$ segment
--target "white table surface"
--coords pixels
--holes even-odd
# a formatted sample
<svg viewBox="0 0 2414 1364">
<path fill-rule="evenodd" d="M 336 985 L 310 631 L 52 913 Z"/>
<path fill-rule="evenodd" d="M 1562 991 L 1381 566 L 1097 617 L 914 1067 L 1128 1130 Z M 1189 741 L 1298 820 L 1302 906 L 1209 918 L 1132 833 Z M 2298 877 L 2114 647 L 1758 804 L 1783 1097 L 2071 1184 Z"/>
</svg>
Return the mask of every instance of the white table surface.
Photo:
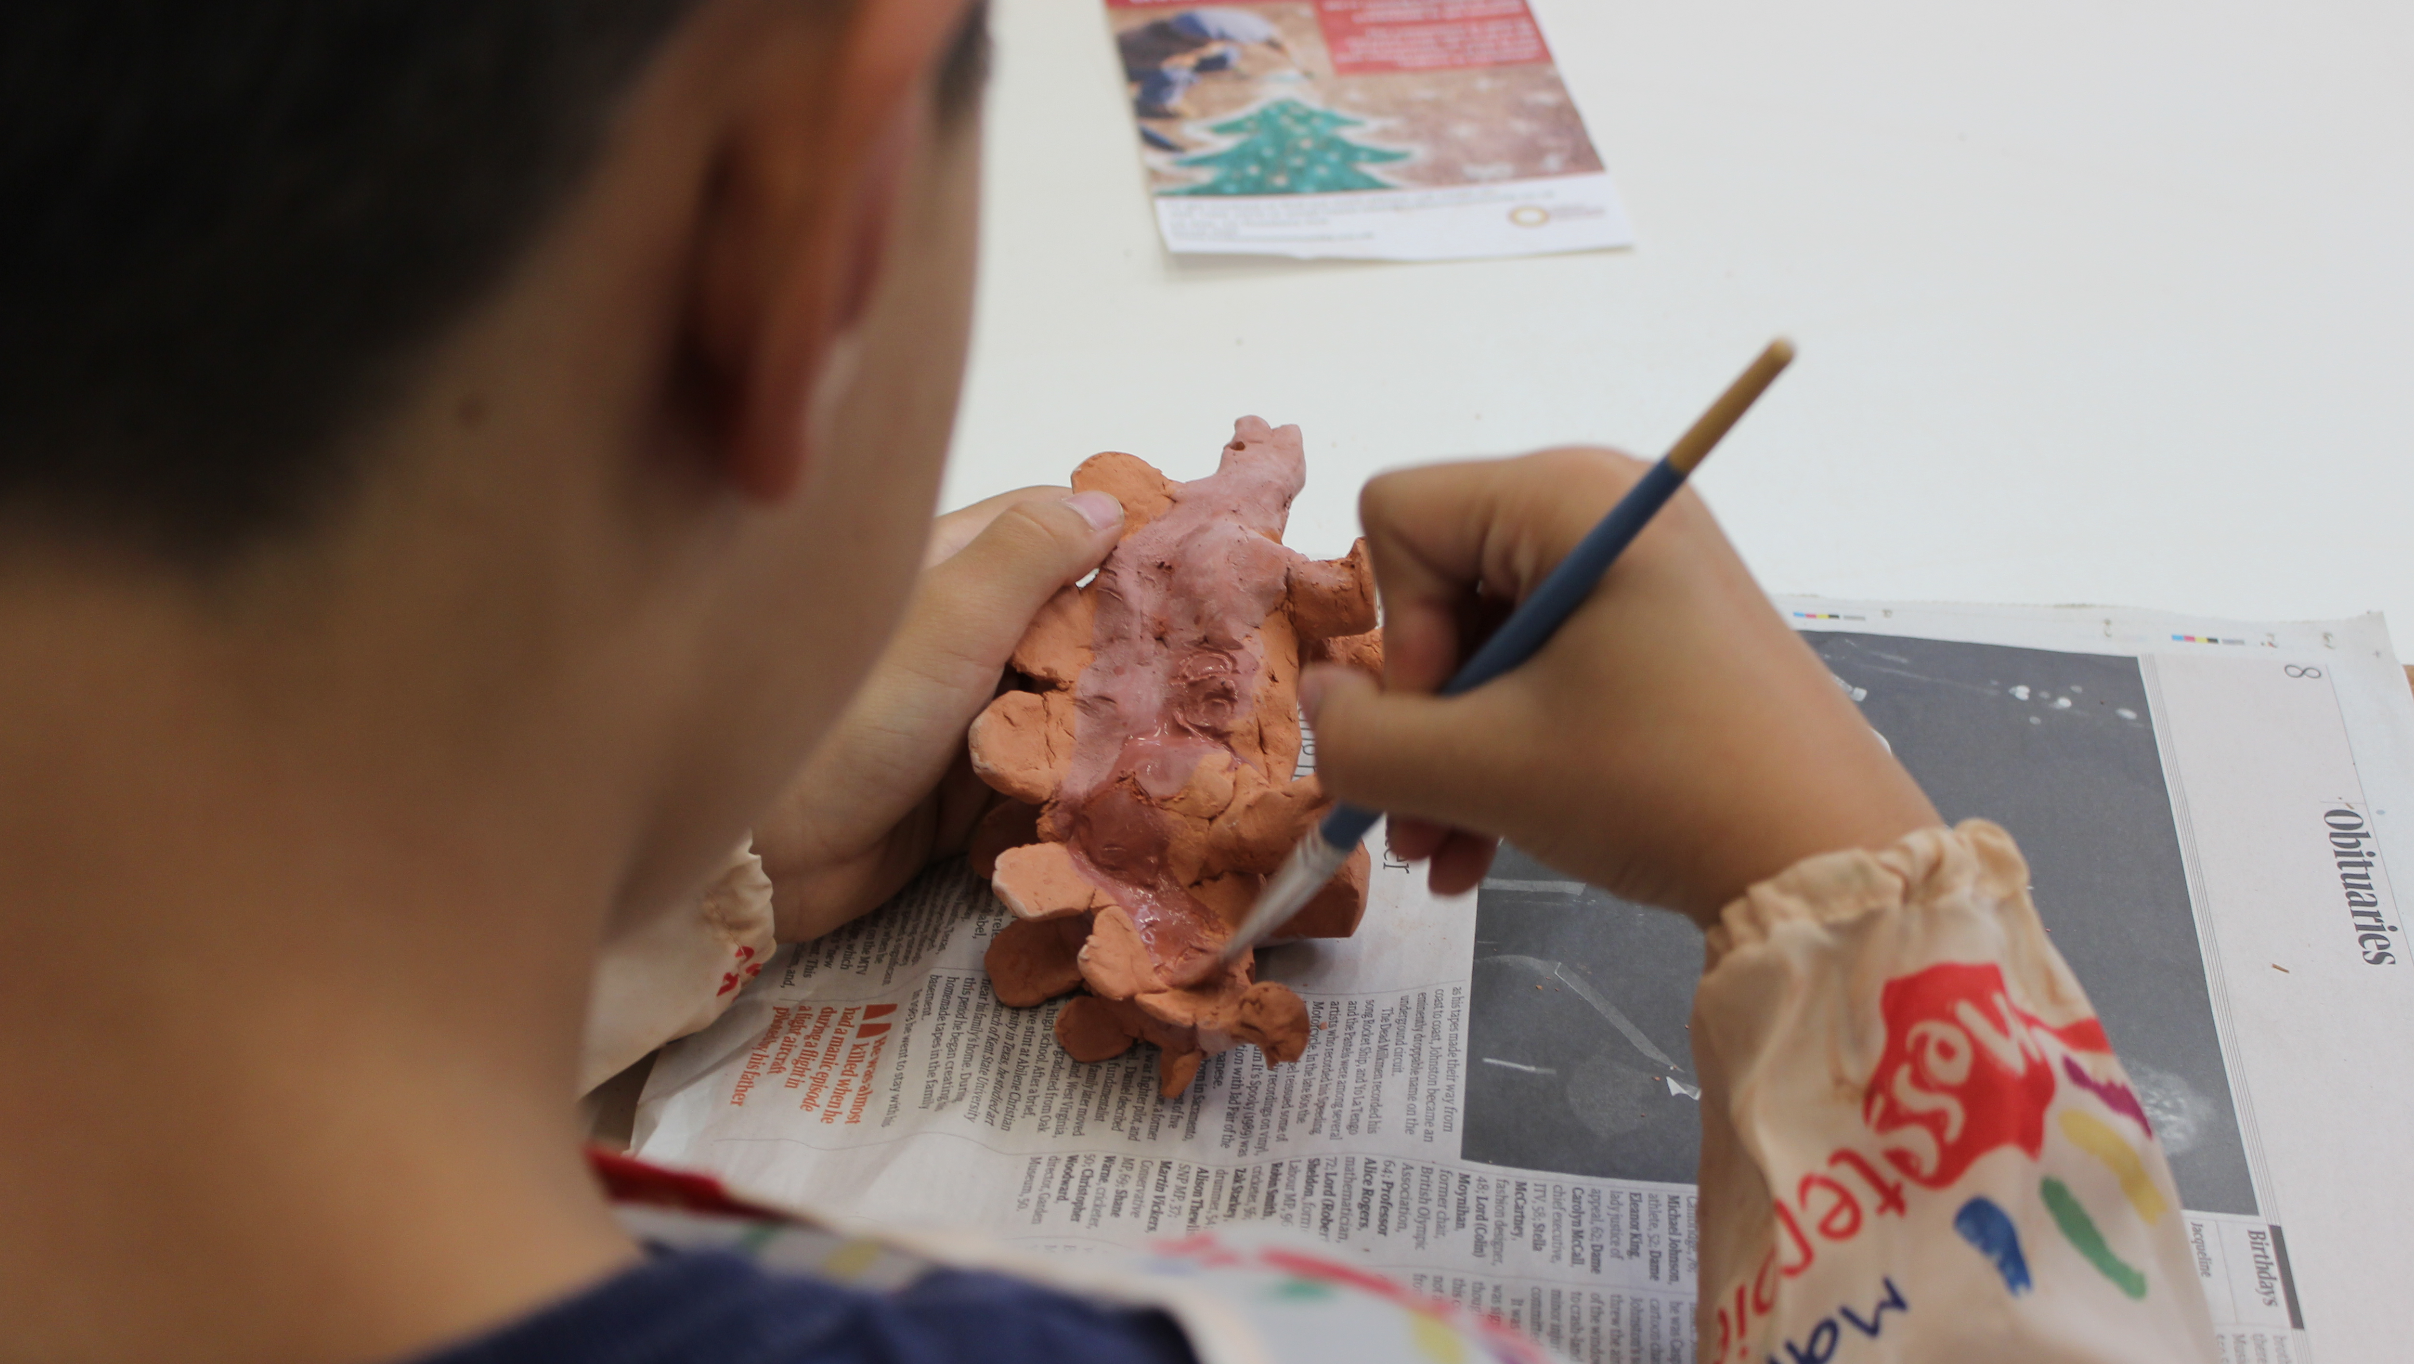
<svg viewBox="0 0 2414 1364">
<path fill-rule="evenodd" d="M 2253 620 L 2390 613 L 2404 654 L 2414 620 L 2414 5 L 2312 1 L 2046 0 L 1998 8 L 1877 0 L 1811 6 L 1535 0 L 1535 8 L 1641 235 L 1634 249 L 1505 261 L 1393 265 L 1167 256 L 1156 239 L 1105 21 L 1095 0 L 998 0 L 983 282 L 976 343 L 945 504 L 1063 476 L 1090 452 L 1125 448 L 1187 478 L 1204 472 L 1239 413 L 1303 425 L 1312 467 L 1290 539 L 1308 550 L 1339 551 L 1355 531 L 1354 489 L 1383 466 L 1592 440 L 1655 455 L 1772 333 L 1791 334 L 1802 357 L 1703 471 L 1702 489 L 1771 591 L 1920 600 L 2126 604 Z"/>
<path fill-rule="evenodd" d="M 998 0 L 984 275 L 976 345 L 945 503 L 1062 477 L 1090 452 L 1125 448 L 1187 478 L 1206 472 L 1235 415 L 1251 412 L 1306 428 L 1312 480 L 1294 515 L 1292 543 L 1337 552 L 1355 531 L 1354 489 L 1380 467 L 1589 439 L 1656 454 L 1772 333 L 1793 335 L 1802 357 L 1705 469 L 1702 488 L 1771 591 L 1912 600 L 2124 604 L 2248 620 L 2391 614 L 2402 657 L 2414 646 L 2414 5 L 2356 0 L 2046 0 L 2000 7 L 1866 0 L 1819 5 L 1533 0 L 1641 238 L 1633 250 L 1494 262 L 1384 265 L 1168 257 L 1157 242 L 1104 20 L 1095 0 Z M 2318 1351 L 2330 1363 L 2392 1354 L 2404 1283 L 2403 1231 L 2330 1206 L 2295 1253 Z M 2405 1134 L 2373 1134 L 2385 1165 Z"/>
</svg>

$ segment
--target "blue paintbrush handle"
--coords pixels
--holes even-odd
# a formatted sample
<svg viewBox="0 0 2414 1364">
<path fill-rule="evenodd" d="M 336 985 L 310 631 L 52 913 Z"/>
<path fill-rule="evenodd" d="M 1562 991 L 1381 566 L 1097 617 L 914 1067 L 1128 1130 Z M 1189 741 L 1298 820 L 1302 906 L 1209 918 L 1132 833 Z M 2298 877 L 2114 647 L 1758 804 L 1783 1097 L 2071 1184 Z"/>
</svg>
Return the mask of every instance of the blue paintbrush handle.
<svg viewBox="0 0 2414 1364">
<path fill-rule="evenodd" d="M 1613 563 L 1687 479 L 1686 475 L 1666 459 L 1655 463 L 1439 691 L 1443 697 L 1460 695 L 1519 666 L 1539 651 L 1591 594 Z M 1319 834 L 1331 847 L 1349 848 L 1361 841 L 1381 815 L 1377 812 L 1338 803 L 1319 825 Z"/>
<path fill-rule="evenodd" d="M 1360 842 L 1381 817 L 1380 812 L 1372 811 L 1344 803 L 1336 803 L 1318 827 L 1318 836 L 1331 846 L 1338 848 L 1349 848 Z"/>
</svg>

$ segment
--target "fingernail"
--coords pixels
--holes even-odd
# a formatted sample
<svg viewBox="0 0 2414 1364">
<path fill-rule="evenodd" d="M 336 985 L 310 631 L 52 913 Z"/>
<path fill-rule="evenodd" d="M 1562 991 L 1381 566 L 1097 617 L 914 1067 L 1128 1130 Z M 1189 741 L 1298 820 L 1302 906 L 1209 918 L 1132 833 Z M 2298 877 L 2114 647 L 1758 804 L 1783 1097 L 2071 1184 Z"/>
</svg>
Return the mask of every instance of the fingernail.
<svg viewBox="0 0 2414 1364">
<path fill-rule="evenodd" d="M 1118 500 L 1108 493 L 1094 489 L 1076 493 L 1065 499 L 1064 503 L 1077 511 L 1093 529 L 1104 530 L 1119 525 L 1124 518 L 1123 508 Z"/>
</svg>

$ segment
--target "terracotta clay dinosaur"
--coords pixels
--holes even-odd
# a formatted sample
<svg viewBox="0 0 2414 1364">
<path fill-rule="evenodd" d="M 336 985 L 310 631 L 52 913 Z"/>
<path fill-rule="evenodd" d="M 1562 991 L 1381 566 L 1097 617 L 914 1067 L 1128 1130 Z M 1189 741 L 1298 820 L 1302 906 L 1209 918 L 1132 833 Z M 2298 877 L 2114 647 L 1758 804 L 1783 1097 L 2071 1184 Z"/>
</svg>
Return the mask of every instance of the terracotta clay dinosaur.
<svg viewBox="0 0 2414 1364">
<path fill-rule="evenodd" d="M 1076 1060 L 1105 1061 L 1143 1040 L 1159 1047 L 1161 1092 L 1170 1098 L 1186 1089 L 1204 1057 L 1248 1041 L 1272 1063 L 1298 1059 L 1311 1031 L 1305 1006 L 1287 986 L 1255 981 L 1253 952 L 1193 988 L 1169 986 L 1205 964 L 1250 908 L 1264 880 L 1329 803 L 1312 776 L 1293 780 L 1301 742 L 1294 695 L 1301 661 L 1330 659 L 1380 671 L 1372 587 L 1361 542 L 1342 560 L 1314 562 L 1279 543 L 1290 505 L 1306 477 L 1300 431 L 1242 417 L 1214 475 L 1180 484 L 1131 454 L 1101 453 L 1078 466 L 1072 485 L 1114 493 L 1126 509 L 1125 535 L 1086 587 L 1061 591 L 1039 615 L 1012 658 L 1020 688 L 1001 694 L 971 727 L 973 767 L 1012 802 L 993 811 L 974 838 L 973 862 L 1016 918 L 994 938 L 985 960 L 1000 1002 L 1027 1007 L 1079 990 L 1058 1015 L 1056 1039 Z M 1369 861 L 1363 848 L 1277 938 L 1349 936 L 1364 911 Z"/>
</svg>

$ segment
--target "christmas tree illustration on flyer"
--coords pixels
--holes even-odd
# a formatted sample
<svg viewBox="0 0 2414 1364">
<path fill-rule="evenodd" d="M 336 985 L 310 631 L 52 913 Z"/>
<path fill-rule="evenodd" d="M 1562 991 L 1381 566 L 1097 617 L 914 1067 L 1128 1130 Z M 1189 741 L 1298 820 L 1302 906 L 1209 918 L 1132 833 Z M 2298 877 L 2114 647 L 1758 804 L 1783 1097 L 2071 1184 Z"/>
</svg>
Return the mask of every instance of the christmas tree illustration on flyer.
<svg viewBox="0 0 2414 1364">
<path fill-rule="evenodd" d="M 1257 195 L 1390 189 L 1394 185 L 1359 169 L 1360 165 L 1405 160 L 1411 153 L 1360 145 L 1338 130 L 1363 125 L 1363 121 L 1284 98 L 1237 119 L 1211 125 L 1211 131 L 1241 139 L 1226 149 L 1178 158 L 1178 165 L 1209 168 L 1214 174 L 1204 183 L 1168 192 L 1190 195 Z"/>
</svg>

